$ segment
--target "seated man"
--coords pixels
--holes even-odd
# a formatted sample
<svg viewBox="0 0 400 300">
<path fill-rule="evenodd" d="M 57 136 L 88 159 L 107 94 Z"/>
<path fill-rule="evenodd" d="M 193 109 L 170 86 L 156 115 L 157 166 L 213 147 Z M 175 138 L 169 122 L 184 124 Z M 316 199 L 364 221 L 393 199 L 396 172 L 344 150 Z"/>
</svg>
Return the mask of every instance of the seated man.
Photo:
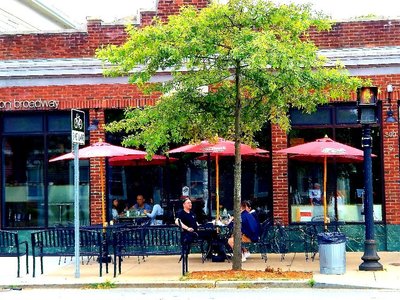
<svg viewBox="0 0 400 300">
<path fill-rule="evenodd" d="M 183 230 L 182 235 L 182 239 L 185 243 L 189 243 L 193 242 L 198 235 L 197 234 L 198 225 L 195 216 L 191 211 L 192 207 L 192 203 L 189 197 L 187 197 L 183 199 L 183 203 L 182 204 L 183 208 L 177 212 L 175 222 L 176 225 L 180 226 Z"/>
<path fill-rule="evenodd" d="M 134 210 L 139 211 L 141 215 L 145 214 L 145 210 L 148 211 L 152 211 L 152 206 L 147 203 L 145 203 L 144 195 L 140 194 L 138 196 L 137 194 L 136 201 L 137 203 L 132 206 L 131 209 Z"/>
<path fill-rule="evenodd" d="M 240 208 L 241 210 L 241 218 L 242 222 L 241 227 L 242 237 L 241 241 L 245 243 L 256 242 L 258 241 L 260 232 L 260 227 L 253 215 L 249 213 L 246 209 L 247 205 L 245 201 L 243 201 Z M 246 259 L 250 256 L 250 252 L 246 248 L 242 248 L 242 262 L 246 261 Z M 228 243 L 233 250 L 234 240 L 233 235 L 228 239 Z"/>
</svg>

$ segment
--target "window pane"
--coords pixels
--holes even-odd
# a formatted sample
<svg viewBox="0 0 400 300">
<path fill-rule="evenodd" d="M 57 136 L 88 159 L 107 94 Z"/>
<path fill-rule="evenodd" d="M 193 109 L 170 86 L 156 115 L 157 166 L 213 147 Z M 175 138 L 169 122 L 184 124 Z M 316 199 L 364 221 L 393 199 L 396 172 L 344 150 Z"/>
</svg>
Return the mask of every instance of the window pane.
<svg viewBox="0 0 400 300">
<path fill-rule="evenodd" d="M 327 210 L 329 218 L 347 222 L 364 222 L 362 193 L 364 184 L 363 179 L 363 163 L 336 163 L 332 161 L 327 164 L 327 179 L 326 192 Z M 313 217 L 323 213 L 320 208 L 315 206 L 310 195 L 315 189 L 313 184 L 318 183 L 321 185 L 321 191 L 323 194 L 323 164 L 320 162 L 305 162 L 294 160 L 289 160 L 289 187 L 291 210 L 291 222 L 307 222 Z M 375 221 L 382 221 L 382 189 L 380 161 L 380 146 L 379 130 L 373 130 L 373 151 L 378 157 L 373 159 L 373 163 L 374 217 Z M 336 128 L 329 137 L 334 135 L 336 141 L 361 149 L 361 128 Z M 298 141 L 307 142 L 315 139 L 321 137 L 321 129 L 293 129 L 290 134 L 290 141 Z"/>
<path fill-rule="evenodd" d="M 4 133 L 13 133 L 22 132 L 26 133 L 31 132 L 43 132 L 43 115 L 13 115 L 11 116 L 4 116 Z"/>
<path fill-rule="evenodd" d="M 71 130 L 71 115 L 70 113 L 66 113 L 64 114 L 52 114 L 48 115 L 48 131 L 51 132 L 70 132 Z"/>
<path fill-rule="evenodd" d="M 317 108 L 319 109 L 315 112 L 310 114 L 304 113 L 302 111 L 294 109 L 290 111 L 290 116 L 292 125 L 321 125 L 330 124 L 332 123 L 331 112 L 329 107 L 328 107 Z"/>
<path fill-rule="evenodd" d="M 44 191 L 43 176 L 44 164 L 43 137 L 25 137 L 8 137 L 4 139 L 4 146 L 3 150 L 5 167 L 5 186 L 6 226 L 13 227 L 32 227 L 45 225 L 44 206 Z"/>
<path fill-rule="evenodd" d="M 336 110 L 336 124 L 357 124 L 357 108 L 355 107 L 344 106 L 342 107 L 337 107 Z"/>
<path fill-rule="evenodd" d="M 74 221 L 74 164 L 73 160 L 65 160 L 51 163 L 48 164 L 48 222 L 49 226 L 53 226 L 57 224 L 61 224 L 65 225 Z M 88 160 L 80 160 L 80 183 L 79 187 L 80 199 L 80 224 L 85 225 L 89 225 L 89 188 L 88 179 L 89 175 Z M 48 137 L 49 143 L 49 157 L 57 156 L 71 151 L 71 144 L 70 135 L 54 135 Z"/>
</svg>

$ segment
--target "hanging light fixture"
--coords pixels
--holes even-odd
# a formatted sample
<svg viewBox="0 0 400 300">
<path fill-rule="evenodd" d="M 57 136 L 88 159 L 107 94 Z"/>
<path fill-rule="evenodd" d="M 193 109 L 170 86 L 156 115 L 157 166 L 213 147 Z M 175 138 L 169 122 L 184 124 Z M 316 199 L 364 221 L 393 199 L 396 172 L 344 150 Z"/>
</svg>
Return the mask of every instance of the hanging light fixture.
<svg viewBox="0 0 400 300">
<path fill-rule="evenodd" d="M 386 114 L 387 114 L 387 117 L 385 121 L 388 123 L 393 123 L 397 122 L 396 118 L 394 116 L 391 105 L 392 91 L 393 93 L 393 87 L 390 83 L 389 85 L 387 85 L 388 98 L 386 99 L 388 100 L 389 108 Z"/>
</svg>

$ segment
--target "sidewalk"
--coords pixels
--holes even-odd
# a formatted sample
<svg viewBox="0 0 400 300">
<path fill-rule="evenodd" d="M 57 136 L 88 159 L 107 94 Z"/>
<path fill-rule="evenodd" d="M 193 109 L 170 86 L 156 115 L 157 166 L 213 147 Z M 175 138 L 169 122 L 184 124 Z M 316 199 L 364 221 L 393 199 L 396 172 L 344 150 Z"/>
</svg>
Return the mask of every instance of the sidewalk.
<svg viewBox="0 0 400 300">
<path fill-rule="evenodd" d="M 44 274 L 40 276 L 40 266 L 37 261 L 36 278 L 32 278 L 32 257 L 29 257 L 30 267 L 30 274 L 25 274 L 24 259 L 21 260 L 21 277 L 17 279 L 16 274 L 17 263 L 15 258 L 0 258 L 0 288 L 15 287 L 83 287 L 97 283 L 110 282 L 122 287 L 235 287 L 241 284 L 240 282 L 208 282 L 180 281 L 181 275 L 181 265 L 178 261 L 179 256 L 153 256 L 146 258 L 145 262 L 138 263 L 137 257 L 124 258 L 122 266 L 122 274 L 113 278 L 113 265 L 109 264 L 109 273 L 105 275 L 105 267 L 103 277 L 98 277 L 98 262 L 91 260 L 88 264 L 80 265 L 80 278 L 75 278 L 75 262 L 69 258 L 63 259 L 59 265 L 59 258 L 44 257 Z M 286 255 L 284 260 L 280 261 L 280 255 L 270 253 L 266 263 L 261 259 L 259 254 L 253 254 L 243 265 L 244 270 L 264 270 L 267 266 L 276 269 L 312 272 L 316 288 L 355 288 L 359 287 L 368 288 L 379 288 L 400 289 L 400 252 L 383 252 L 379 253 L 384 270 L 375 272 L 358 270 L 363 252 L 346 252 L 346 273 L 342 275 L 328 275 L 320 274 L 319 267 L 319 260 L 317 255 L 315 261 L 306 261 L 303 253 L 290 253 Z M 202 263 L 199 255 L 195 254 L 189 256 L 189 271 L 220 270 L 231 270 L 231 262 L 214 263 L 210 261 Z M 310 281 L 282 281 L 262 281 L 252 282 L 253 286 L 284 287 L 310 287 Z"/>
</svg>

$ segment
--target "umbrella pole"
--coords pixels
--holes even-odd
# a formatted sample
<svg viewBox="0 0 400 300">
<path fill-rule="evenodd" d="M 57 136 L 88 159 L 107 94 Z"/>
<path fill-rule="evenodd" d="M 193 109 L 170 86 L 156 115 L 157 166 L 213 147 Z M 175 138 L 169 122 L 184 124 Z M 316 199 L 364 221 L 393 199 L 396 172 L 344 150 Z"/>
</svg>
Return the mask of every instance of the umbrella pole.
<svg viewBox="0 0 400 300">
<path fill-rule="evenodd" d="M 216 220 L 219 220 L 219 157 L 217 153 L 216 156 Z"/>
<path fill-rule="evenodd" d="M 327 156 L 325 156 L 324 159 L 324 166 L 323 191 L 323 200 L 324 218 L 324 224 L 325 232 L 327 229 L 327 201 L 326 196 L 327 178 Z"/>
<path fill-rule="evenodd" d="M 100 158 L 100 173 L 101 191 L 101 196 L 102 214 L 102 222 L 103 226 L 106 226 L 105 206 L 104 199 L 104 188 L 103 171 L 103 163 L 102 165 L 103 160 L 104 159 Z"/>
</svg>

